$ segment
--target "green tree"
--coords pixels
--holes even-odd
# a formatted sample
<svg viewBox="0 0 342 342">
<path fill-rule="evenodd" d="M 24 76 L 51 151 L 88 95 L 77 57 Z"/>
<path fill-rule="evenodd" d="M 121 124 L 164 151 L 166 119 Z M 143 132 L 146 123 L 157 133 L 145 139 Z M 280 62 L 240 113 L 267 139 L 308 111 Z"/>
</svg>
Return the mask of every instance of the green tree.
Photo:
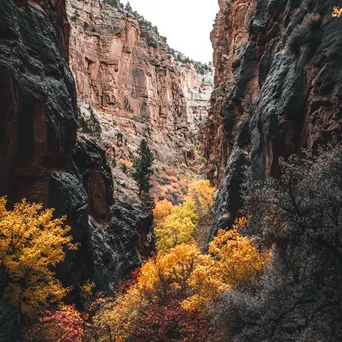
<svg viewBox="0 0 342 342">
<path fill-rule="evenodd" d="M 129 12 L 132 12 L 132 7 L 130 3 L 131 2 L 127 2 L 125 6 L 125 10 Z"/>
<path fill-rule="evenodd" d="M 107 4 L 115 8 L 119 7 L 118 6 L 118 0 L 107 0 L 107 2 L 106 0 Z"/>
<path fill-rule="evenodd" d="M 150 183 L 150 177 L 153 173 L 153 170 L 151 168 L 154 158 L 154 155 L 148 146 L 146 140 L 142 138 L 140 145 L 138 149 L 138 158 L 134 160 L 133 166 L 135 170 L 133 173 L 133 177 L 137 183 L 139 187 L 139 196 L 143 192 L 148 192 L 152 186 Z"/>
</svg>

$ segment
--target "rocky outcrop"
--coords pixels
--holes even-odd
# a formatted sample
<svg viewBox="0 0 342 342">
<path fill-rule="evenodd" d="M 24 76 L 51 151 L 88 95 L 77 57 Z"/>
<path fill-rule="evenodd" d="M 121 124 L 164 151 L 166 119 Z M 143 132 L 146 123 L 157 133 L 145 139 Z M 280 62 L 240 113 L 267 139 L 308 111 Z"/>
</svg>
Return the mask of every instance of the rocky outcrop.
<svg viewBox="0 0 342 342">
<path fill-rule="evenodd" d="M 330 1 L 311 0 L 307 1 L 235 0 L 233 1 L 220 1 L 220 11 L 211 37 L 214 49 L 215 84 L 212 96 L 205 143 L 208 160 L 208 177 L 221 187 L 217 200 L 214 228 L 214 232 L 220 227 L 226 227 L 231 224 L 242 204 L 239 193 L 243 177 L 243 168 L 249 164 L 256 178 L 263 179 L 268 175 L 278 175 L 278 158 L 301 152 L 301 148 L 316 149 L 321 144 L 334 140 L 341 140 L 341 89 L 342 84 L 340 58 L 342 51 L 341 41 L 338 37 L 342 30 L 342 20 L 332 17 L 333 5 Z"/>
<path fill-rule="evenodd" d="M 49 195 L 50 170 L 68 168 L 71 163 L 71 151 L 76 140 L 76 97 L 73 78 L 65 59 L 69 47 L 58 42 L 67 44 L 68 40 L 67 32 L 59 25 L 59 21 L 66 21 L 65 6 L 62 1 L 56 2 L 56 6 L 49 1 L 2 1 L 0 5 L 1 24 L 0 73 L 1 90 L 0 99 L 0 115 L 1 121 L 0 132 L 0 161 L 2 166 L 0 173 L 0 194 L 6 193 L 13 199 L 29 196 L 36 201 L 47 204 Z"/>
<path fill-rule="evenodd" d="M 73 157 L 84 189 L 76 190 L 76 194 L 84 193 L 87 200 L 85 205 L 88 209 L 87 222 L 87 230 L 89 234 L 89 246 L 86 252 L 90 255 L 93 267 L 92 277 L 99 288 L 105 290 L 114 287 L 120 279 L 127 275 L 130 271 L 139 266 L 143 260 L 149 256 L 154 249 L 153 242 L 151 238 L 152 216 L 151 207 L 146 203 L 139 203 L 133 204 L 120 196 L 114 190 L 114 183 L 111 168 L 108 161 L 106 152 L 102 149 L 96 141 L 88 136 L 80 134 L 73 153 Z"/>
<path fill-rule="evenodd" d="M 130 214 L 121 215 L 117 207 L 119 200 L 114 205 L 112 172 L 108 163 L 106 154 L 94 140 L 81 135 L 76 144 L 77 128 L 77 115 L 76 96 L 74 80 L 68 65 L 69 45 L 69 28 L 66 12 L 66 5 L 63 0 L 11 1 L 0 1 L 0 83 L 1 87 L 0 100 L 0 196 L 7 195 L 10 204 L 23 198 L 54 208 L 56 216 L 67 215 L 67 223 L 72 227 L 71 232 L 74 242 L 79 243 L 79 250 L 68 253 L 65 262 L 58 267 L 57 273 L 66 285 L 80 285 L 88 279 L 96 279 L 99 286 L 106 288 L 110 282 L 115 282 L 148 253 L 145 246 L 149 228 L 151 223 L 150 210 L 134 207 L 127 209 L 125 205 L 122 210 L 128 210 Z M 140 234 L 140 240 L 133 235 Z M 77 296 L 77 286 L 74 292 Z"/>
</svg>

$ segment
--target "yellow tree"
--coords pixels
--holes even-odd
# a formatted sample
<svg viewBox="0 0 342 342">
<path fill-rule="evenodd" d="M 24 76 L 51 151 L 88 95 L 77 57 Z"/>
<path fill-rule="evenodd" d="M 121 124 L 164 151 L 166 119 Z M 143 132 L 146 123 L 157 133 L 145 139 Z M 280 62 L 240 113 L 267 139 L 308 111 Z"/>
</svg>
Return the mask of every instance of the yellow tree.
<svg viewBox="0 0 342 342">
<path fill-rule="evenodd" d="M 209 242 L 210 234 L 211 230 L 212 214 L 212 210 L 214 202 L 213 196 L 217 188 L 211 186 L 209 180 L 199 180 L 189 185 L 187 199 L 195 202 L 196 207 L 196 211 L 199 216 L 199 220 L 196 228 L 193 235 L 194 239 L 196 240 L 201 251 L 204 252 L 206 249 Z"/>
<path fill-rule="evenodd" d="M 93 320 L 93 322 L 96 334 L 95 339 L 98 342 L 108 342 L 106 341 L 124 342 L 128 340 L 134 330 L 134 326 L 139 316 L 147 306 L 147 302 L 144 296 L 144 293 L 138 284 L 131 287 L 127 292 L 118 294 L 116 298 L 99 298 L 93 303 L 92 308 L 95 313 Z"/>
<path fill-rule="evenodd" d="M 209 252 L 214 261 L 214 266 L 212 271 L 219 280 L 232 286 L 237 285 L 243 286 L 252 279 L 260 274 L 268 263 L 271 256 L 271 251 L 267 250 L 263 252 L 257 248 L 253 239 L 248 237 L 242 236 L 239 231 L 241 227 L 245 224 L 246 218 L 239 219 L 232 229 L 227 231 L 219 230 L 218 234 L 210 244 L 209 247 Z"/>
<path fill-rule="evenodd" d="M 191 200 L 187 200 L 187 201 L 179 205 L 172 208 L 170 214 L 160 220 L 155 222 L 155 231 L 157 243 L 157 250 L 164 250 L 172 248 L 180 244 L 186 243 L 190 243 L 194 241 L 193 234 L 195 230 L 196 226 L 198 222 L 198 215 L 196 212 L 195 203 Z"/>
<path fill-rule="evenodd" d="M 214 203 L 213 196 L 217 188 L 211 186 L 209 180 L 199 180 L 189 185 L 188 191 L 187 198 L 195 202 L 197 210 L 202 216 L 206 215 L 211 212 Z"/>
<path fill-rule="evenodd" d="M 67 291 L 55 277 L 54 267 L 65 258 L 65 249 L 73 249 L 77 248 L 71 242 L 72 238 L 68 234 L 70 228 L 64 224 L 65 217 L 53 219 L 53 209 L 43 210 L 42 205 L 28 203 L 25 199 L 15 205 L 13 210 L 6 210 L 6 198 L 2 197 L 0 201 L 0 289 L 2 290 L 4 299 L 11 303 L 17 311 L 19 318 L 23 314 L 30 316 L 42 311 L 50 302 L 59 302 L 65 295 Z"/>
<path fill-rule="evenodd" d="M 247 284 L 254 278 L 260 275 L 269 262 L 271 255 L 271 250 L 262 251 L 258 249 L 253 239 L 248 237 L 242 236 L 239 231 L 247 221 L 246 217 L 237 220 L 232 230 L 227 231 L 219 230 L 218 234 L 209 245 L 209 249 L 208 260 L 205 266 L 196 268 L 189 279 L 189 286 L 193 294 L 183 302 L 183 307 L 189 310 L 198 310 L 205 307 L 207 303 L 219 299 L 219 294 L 235 286 L 243 286 Z"/>
<path fill-rule="evenodd" d="M 201 254 L 197 247 L 193 244 L 181 244 L 172 249 L 159 252 L 155 258 L 148 261 L 142 266 L 140 275 L 138 278 L 138 285 L 143 293 L 152 293 L 155 299 L 164 304 L 173 297 L 186 298 L 189 294 L 189 284 L 188 282 L 194 270 L 201 265 L 205 265 L 207 257 Z"/>
</svg>

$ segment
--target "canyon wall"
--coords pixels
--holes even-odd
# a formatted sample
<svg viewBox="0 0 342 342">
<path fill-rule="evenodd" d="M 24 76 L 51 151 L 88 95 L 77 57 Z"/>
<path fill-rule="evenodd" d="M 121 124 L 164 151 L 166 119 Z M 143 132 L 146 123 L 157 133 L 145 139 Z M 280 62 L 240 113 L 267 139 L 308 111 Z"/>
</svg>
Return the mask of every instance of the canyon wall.
<svg viewBox="0 0 342 342">
<path fill-rule="evenodd" d="M 72 28 L 70 43 L 70 65 L 75 77 L 78 95 L 78 101 L 89 104 L 97 109 L 110 114 L 139 121 L 148 122 L 151 127 L 161 130 L 169 130 L 189 131 L 188 123 L 192 120 L 192 116 L 201 111 L 204 116 L 206 111 L 200 108 L 208 105 L 211 88 L 213 69 L 208 70 L 207 74 L 199 75 L 192 64 L 178 63 L 171 54 L 165 38 L 159 35 L 156 29 L 150 26 L 146 20 L 136 13 L 130 12 L 104 4 L 100 4 L 97 0 L 70 0 L 68 10 Z M 191 98 L 192 104 L 187 100 Z"/>
<path fill-rule="evenodd" d="M 72 228 L 71 232 L 74 242 L 79 243 L 79 249 L 67 254 L 65 262 L 57 268 L 58 276 L 66 286 L 74 285 L 72 295 L 78 296 L 79 286 L 89 279 L 93 279 L 100 289 L 105 289 L 120 279 L 135 266 L 139 265 L 144 257 L 153 250 L 153 246 L 147 244 L 146 240 L 152 221 L 151 211 L 126 203 L 120 204 L 121 198 L 114 200 L 114 182 L 107 156 L 94 137 L 78 135 L 78 112 L 74 79 L 68 65 L 70 28 L 67 17 L 65 1 L 37 0 L 0 1 L 0 82 L 2 90 L 0 96 L 0 159 L 2 167 L 0 173 L 0 196 L 7 195 L 9 206 L 23 198 L 43 204 L 47 208 L 55 208 L 56 216 L 67 215 L 67 222 Z"/>
<path fill-rule="evenodd" d="M 331 1 L 311 0 L 306 1 L 268 0 L 235 0 L 229 1 L 219 0 L 220 8 L 211 37 L 214 49 L 215 82 L 206 134 L 204 141 L 208 164 L 208 176 L 220 189 L 216 202 L 215 217 L 213 233 L 220 227 L 225 228 L 232 224 L 242 204 L 240 194 L 245 166 L 250 166 L 255 178 L 262 179 L 269 175 L 279 175 L 278 159 L 300 152 L 303 147 L 314 151 L 322 144 L 341 140 L 341 100 L 342 82 L 341 75 L 342 33 L 342 20 L 332 16 L 334 5 L 340 5 Z"/>
<path fill-rule="evenodd" d="M 120 171 L 120 161 L 132 162 L 142 138 L 146 138 L 156 158 L 155 165 L 157 169 L 166 168 L 175 169 L 181 177 L 186 178 L 190 175 L 187 169 L 180 168 L 181 163 L 190 166 L 193 161 L 193 138 L 198 128 L 198 124 L 206 118 L 213 81 L 213 70 L 211 66 L 199 74 L 193 64 L 178 62 L 172 55 L 164 37 L 160 36 L 155 28 L 141 16 L 135 12 L 112 7 L 96 0 L 70 0 L 68 10 L 72 28 L 70 42 L 70 65 L 75 77 L 81 115 L 91 110 L 101 127 L 101 144 L 106 148 L 113 162 L 113 171 L 119 181 L 116 186 L 124 197 L 132 186 L 131 201 L 140 201 L 134 194 L 135 190 L 130 178 Z M 122 190 L 122 182 L 126 188 Z"/>
<path fill-rule="evenodd" d="M 192 138 L 197 128 L 197 119 L 204 118 L 211 88 L 212 70 L 199 76 L 193 65 L 177 62 L 170 54 L 165 40 L 138 15 L 104 5 L 102 9 L 97 1 L 70 1 L 68 18 L 65 0 L 13 0 L 0 2 L 0 82 L 2 91 L 0 95 L 0 196 L 7 195 L 9 206 L 23 198 L 54 208 L 57 216 L 66 215 L 74 241 L 79 244 L 78 250 L 68 253 L 65 262 L 58 269 L 58 275 L 66 286 L 74 285 L 73 295 L 78 296 L 79 286 L 91 278 L 100 289 L 108 289 L 146 258 L 154 248 L 151 236 L 152 216 L 150 201 L 137 197 L 137 187 L 127 169 L 134 157 L 141 138 L 147 138 L 156 156 L 155 194 L 164 171 L 160 168 L 176 168 L 180 176 L 187 178 L 197 173 L 189 168 L 197 163 Z M 69 61 L 76 80 L 76 85 L 69 66 Z"/>
</svg>

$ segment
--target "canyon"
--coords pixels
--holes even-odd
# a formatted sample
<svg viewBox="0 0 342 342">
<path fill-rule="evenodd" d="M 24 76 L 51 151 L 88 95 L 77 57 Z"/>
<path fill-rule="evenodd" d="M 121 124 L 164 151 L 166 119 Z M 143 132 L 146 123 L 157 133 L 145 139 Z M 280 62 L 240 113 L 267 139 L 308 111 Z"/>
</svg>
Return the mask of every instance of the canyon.
<svg viewBox="0 0 342 342">
<path fill-rule="evenodd" d="M 289 0 L 219 0 L 220 9 L 211 36 L 214 52 L 212 65 L 185 61 L 181 54 L 171 49 L 155 27 L 136 12 L 94 0 L 12 0 L 0 3 L 0 196 L 7 196 L 10 205 L 23 198 L 42 203 L 47 208 L 55 208 L 55 216 L 66 215 L 74 241 L 79 244 L 78 250 L 69 252 L 65 261 L 57 268 L 57 274 L 65 286 L 75 286 L 70 296 L 75 302 L 80 296 L 80 285 L 91 279 L 100 291 L 113 291 L 121 280 L 155 252 L 152 225 L 153 201 L 147 197 L 140 197 L 130 173 L 141 140 L 146 139 L 155 157 L 153 183 L 151 198 L 167 199 L 176 204 L 181 202 L 189 182 L 206 176 L 217 188 L 211 238 L 217 234 L 219 228 L 227 229 L 231 227 L 244 204 L 241 194 L 247 167 L 255 179 L 262 180 L 280 175 L 279 157 L 286 160 L 293 154 L 301 155 L 303 148 L 315 152 L 322 146 L 340 142 L 342 125 L 341 91 L 342 87 L 341 67 L 342 45 L 338 36 L 342 29 L 342 21 L 332 17 L 333 4 L 326 0 L 293 1 Z M 17 341 L 15 318 L 6 304 L 0 299 L 0 340 Z"/>
<path fill-rule="evenodd" d="M 140 264 L 154 249 L 151 238 L 152 204 L 137 195 L 137 187 L 126 169 L 130 167 L 142 138 L 146 138 L 154 153 L 156 170 L 167 168 L 180 179 L 192 179 L 198 172 L 192 168 L 200 164 L 194 150 L 198 125 L 205 120 L 212 86 L 213 67 L 200 71 L 192 64 L 179 62 L 173 57 L 165 39 L 139 15 L 92 0 L 80 1 L 17 1 L 0 3 L 1 21 L 1 104 L 0 115 L 1 119 L 0 156 L 2 165 L 0 177 L 0 195 L 7 195 L 10 205 L 24 197 L 55 209 L 55 215 L 67 215 L 67 223 L 71 225 L 74 241 L 80 245 L 79 251 L 68 253 L 65 263 L 57 270 L 65 285 L 81 284 L 91 277 L 100 289 L 111 289 L 123 276 Z M 162 180 L 156 173 L 153 194 L 157 193 Z M 72 294 L 78 296 L 77 290 Z"/>
</svg>

